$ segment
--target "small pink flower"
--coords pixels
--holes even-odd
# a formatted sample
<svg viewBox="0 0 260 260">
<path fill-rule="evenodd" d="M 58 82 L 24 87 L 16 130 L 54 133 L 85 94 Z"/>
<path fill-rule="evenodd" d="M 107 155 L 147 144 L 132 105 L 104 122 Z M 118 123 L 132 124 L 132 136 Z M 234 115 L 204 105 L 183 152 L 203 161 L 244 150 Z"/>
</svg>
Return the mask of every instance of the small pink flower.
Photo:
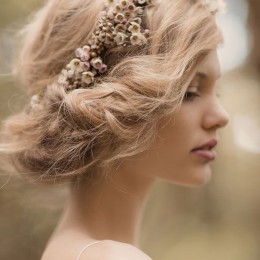
<svg viewBox="0 0 260 260">
<path fill-rule="evenodd" d="M 154 0 L 147 0 L 147 4 L 150 5 L 154 5 Z"/>
<path fill-rule="evenodd" d="M 84 61 L 84 70 L 87 70 L 85 71 L 89 70 L 90 66 L 90 64 L 87 60 L 85 63 Z"/>
<path fill-rule="evenodd" d="M 144 34 L 145 37 L 148 38 L 150 34 L 150 33 L 149 29 L 145 29 Z"/>
<path fill-rule="evenodd" d="M 118 12 L 124 11 L 123 10 L 123 8 L 119 5 L 117 4 L 114 8 L 115 11 Z"/>
<path fill-rule="evenodd" d="M 99 19 L 104 18 L 105 18 L 107 13 L 105 12 L 107 11 L 101 11 L 98 16 Z"/>
<path fill-rule="evenodd" d="M 133 33 L 131 37 L 130 38 L 131 44 L 134 45 L 142 45 L 146 43 L 147 41 L 147 39 L 140 33 Z"/>
<path fill-rule="evenodd" d="M 91 71 L 94 76 L 97 74 L 97 70 L 93 68 Z"/>
<path fill-rule="evenodd" d="M 80 58 L 82 62 L 83 61 L 88 61 L 90 57 L 89 53 L 88 48 L 78 48 L 75 53 L 77 58 Z"/>
<path fill-rule="evenodd" d="M 106 33 L 102 32 L 98 35 L 98 39 L 100 42 L 104 42 L 106 37 Z"/>
<path fill-rule="evenodd" d="M 38 105 L 40 101 L 39 96 L 40 95 L 35 94 L 37 95 L 33 95 L 31 98 L 31 104 L 30 102 L 31 106 L 33 106 Z"/>
<path fill-rule="evenodd" d="M 129 2 L 128 0 L 120 0 L 119 5 L 123 8 L 128 7 L 130 3 Z"/>
<path fill-rule="evenodd" d="M 92 59 L 90 63 L 95 69 L 100 69 L 101 68 L 103 63 L 101 58 L 100 57 L 96 57 Z"/>
<path fill-rule="evenodd" d="M 89 54 L 85 53 L 81 53 L 83 54 L 80 56 L 81 61 L 88 61 L 90 57 Z"/>
<path fill-rule="evenodd" d="M 94 76 L 92 72 L 83 72 L 82 75 L 82 79 L 81 79 L 83 83 L 88 84 L 86 85 L 90 85 L 93 81 L 94 83 Z"/>
<path fill-rule="evenodd" d="M 106 7 L 110 7 L 114 5 L 115 1 L 116 0 L 105 0 L 105 3 L 104 3 Z"/>
<path fill-rule="evenodd" d="M 99 73 L 103 74 L 104 73 L 107 71 L 107 65 L 106 64 L 102 64 L 102 66 L 99 70 Z"/>
<path fill-rule="evenodd" d="M 72 59 L 68 65 L 68 68 L 72 70 L 77 70 L 75 69 L 80 67 L 80 65 L 81 61 L 78 59 Z"/>
<path fill-rule="evenodd" d="M 129 27 L 128 28 L 129 31 L 133 33 L 140 33 L 141 29 L 140 25 L 139 24 L 135 22 L 131 22 Z"/>
<path fill-rule="evenodd" d="M 137 7 L 136 9 L 137 11 L 138 16 L 139 15 L 143 15 L 144 11 L 142 7 Z"/>
<path fill-rule="evenodd" d="M 107 12 L 107 15 L 109 19 L 113 20 L 114 18 L 114 11 L 113 7 L 110 7 Z"/>
<path fill-rule="evenodd" d="M 66 84 L 64 83 L 67 82 L 68 75 L 68 71 L 65 69 L 63 69 L 60 74 L 58 78 L 58 83 L 62 84 Z"/>
<path fill-rule="evenodd" d="M 83 50 L 82 48 L 77 48 L 75 52 L 76 57 L 79 58 L 80 58 L 81 54 L 82 54 Z"/>
<path fill-rule="evenodd" d="M 116 36 L 115 35 L 114 39 L 117 45 L 119 45 L 123 44 L 127 36 L 127 35 L 121 32 L 118 32 Z"/>
<path fill-rule="evenodd" d="M 86 45 L 85 46 L 84 45 L 82 49 L 84 50 L 84 51 L 88 53 L 90 50 L 91 49 L 90 46 Z"/>
<path fill-rule="evenodd" d="M 67 77 L 71 79 L 72 78 L 76 75 L 75 74 L 73 70 L 68 70 L 67 73 Z"/>
<path fill-rule="evenodd" d="M 71 62 L 67 65 L 68 71 L 70 70 L 76 72 L 74 73 L 78 72 L 82 72 L 84 69 L 84 62 L 80 62 L 82 61 L 78 59 L 75 59 L 71 60 Z"/>
<path fill-rule="evenodd" d="M 125 25 L 120 23 L 121 24 L 117 24 L 115 28 L 115 32 L 125 32 L 126 30 L 126 26 Z"/>
<path fill-rule="evenodd" d="M 134 13 L 136 9 L 136 8 L 134 4 L 130 4 L 128 7 L 128 11 L 133 12 Z"/>
<path fill-rule="evenodd" d="M 131 19 L 131 22 L 134 22 L 139 24 L 140 26 L 142 23 L 142 19 L 139 17 L 135 17 Z"/>
<path fill-rule="evenodd" d="M 80 80 L 82 76 L 80 75 L 82 75 L 81 72 L 83 71 L 75 71 L 74 74 L 74 79 L 76 80 Z"/>
<path fill-rule="evenodd" d="M 125 17 L 123 13 L 117 13 L 115 17 L 115 22 L 120 23 L 124 22 L 125 21 Z"/>
</svg>

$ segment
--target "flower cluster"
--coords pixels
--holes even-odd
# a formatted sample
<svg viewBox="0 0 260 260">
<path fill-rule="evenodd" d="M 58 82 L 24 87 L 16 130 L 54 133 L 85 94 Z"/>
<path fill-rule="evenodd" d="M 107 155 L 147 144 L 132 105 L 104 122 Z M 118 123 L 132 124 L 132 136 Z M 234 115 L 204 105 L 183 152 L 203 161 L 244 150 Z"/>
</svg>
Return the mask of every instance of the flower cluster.
<svg viewBox="0 0 260 260">
<path fill-rule="evenodd" d="M 64 86 L 66 90 L 72 90 L 78 88 L 85 88 L 91 86 L 94 82 L 94 78 L 106 72 L 107 70 L 107 65 L 103 63 L 101 56 L 104 51 L 110 48 L 121 45 L 125 46 L 130 45 L 145 45 L 149 36 L 149 30 L 142 28 L 142 17 L 147 6 L 153 5 L 153 0 L 104 0 L 105 2 L 106 10 L 99 13 L 98 27 L 94 32 L 86 45 L 76 50 L 75 55 L 76 57 L 67 64 L 66 69 L 62 70 L 58 78 L 58 82 Z"/>
<path fill-rule="evenodd" d="M 218 12 L 219 11 L 223 13 L 225 13 L 227 8 L 227 4 L 226 4 L 225 0 L 200 0 L 202 5 L 205 6 L 209 7 L 211 12 L 214 14 Z"/>
</svg>

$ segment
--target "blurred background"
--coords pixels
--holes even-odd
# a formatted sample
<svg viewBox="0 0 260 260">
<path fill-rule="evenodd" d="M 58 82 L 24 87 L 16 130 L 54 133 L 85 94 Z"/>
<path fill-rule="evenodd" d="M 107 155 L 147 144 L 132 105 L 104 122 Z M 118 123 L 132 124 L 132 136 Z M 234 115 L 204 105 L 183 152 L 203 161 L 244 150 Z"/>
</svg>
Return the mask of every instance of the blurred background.
<svg viewBox="0 0 260 260">
<path fill-rule="evenodd" d="M 155 260 L 220 260 L 260 260 L 260 48 L 260 0 L 227 0 L 228 6 L 228 12 L 224 15 L 218 15 L 218 22 L 223 31 L 226 43 L 218 49 L 223 71 L 223 78 L 218 82 L 221 101 L 231 117 L 229 126 L 219 134 L 221 140 L 218 150 L 218 159 L 213 165 L 213 178 L 209 185 L 201 188 L 186 188 L 174 186 L 161 181 L 157 182 L 149 200 L 143 223 L 141 242 L 141 248 Z M 41 254 L 50 235 L 57 222 L 67 195 L 66 187 L 61 185 L 53 187 L 40 187 L 27 183 L 18 175 L 2 172 L 0 178 L 0 260 L 7 260 L 22 259 L 31 260 L 40 259 Z M 43 3 L 42 0 L 10 0 L 1 2 L 0 18 L 0 121 L 20 110 L 28 99 L 19 87 L 19 83 L 11 75 L 11 69 L 17 45 L 15 35 L 22 26 Z"/>
</svg>

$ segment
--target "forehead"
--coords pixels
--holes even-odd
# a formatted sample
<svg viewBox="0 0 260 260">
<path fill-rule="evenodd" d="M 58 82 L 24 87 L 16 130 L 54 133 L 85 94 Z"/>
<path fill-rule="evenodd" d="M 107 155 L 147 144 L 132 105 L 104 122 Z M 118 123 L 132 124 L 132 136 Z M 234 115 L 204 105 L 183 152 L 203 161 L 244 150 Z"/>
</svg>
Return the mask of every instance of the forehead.
<svg viewBox="0 0 260 260">
<path fill-rule="evenodd" d="M 213 50 L 206 56 L 198 66 L 196 75 L 203 79 L 217 80 L 221 75 L 221 71 L 217 50 Z"/>
</svg>

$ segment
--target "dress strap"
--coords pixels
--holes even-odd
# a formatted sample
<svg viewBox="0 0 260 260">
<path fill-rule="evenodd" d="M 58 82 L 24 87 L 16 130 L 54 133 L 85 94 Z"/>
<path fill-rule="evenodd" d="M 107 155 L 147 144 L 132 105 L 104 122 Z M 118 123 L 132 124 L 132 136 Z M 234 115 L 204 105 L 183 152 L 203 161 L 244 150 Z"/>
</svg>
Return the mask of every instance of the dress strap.
<svg viewBox="0 0 260 260">
<path fill-rule="evenodd" d="M 92 245 L 96 244 L 102 241 L 95 241 L 87 245 L 82 249 L 77 258 L 77 260 L 79 260 L 80 257 L 86 249 Z"/>
</svg>

